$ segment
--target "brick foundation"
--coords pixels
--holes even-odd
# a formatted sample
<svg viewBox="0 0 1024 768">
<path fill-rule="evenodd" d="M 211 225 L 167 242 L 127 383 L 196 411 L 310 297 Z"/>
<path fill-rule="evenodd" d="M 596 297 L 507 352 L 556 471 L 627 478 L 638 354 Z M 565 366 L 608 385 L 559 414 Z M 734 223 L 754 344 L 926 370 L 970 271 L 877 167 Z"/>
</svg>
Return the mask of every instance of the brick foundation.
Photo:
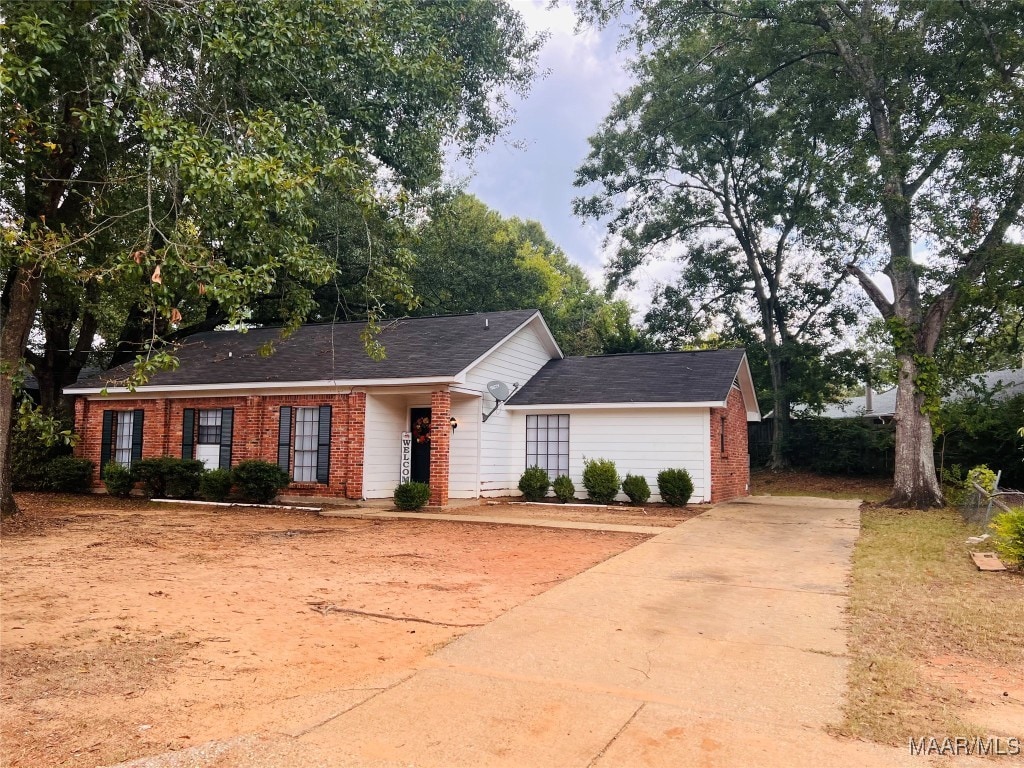
<svg viewBox="0 0 1024 768">
<path fill-rule="evenodd" d="M 188 408 L 201 409 L 234 408 L 232 466 L 250 458 L 276 463 L 280 407 L 286 405 L 294 407 L 332 405 L 331 444 L 328 483 L 293 483 L 284 491 L 290 495 L 323 496 L 357 499 L 362 498 L 366 395 L 362 392 L 346 394 L 284 395 L 156 399 L 75 398 L 75 427 L 82 438 L 75 450 L 76 455 L 92 460 L 96 467 L 93 480 L 94 487 L 102 488 L 99 475 L 103 411 L 144 409 L 142 458 L 166 456 L 181 457 L 182 451 L 183 411 Z"/>
<path fill-rule="evenodd" d="M 742 496 L 749 495 L 750 470 L 747 437 L 747 416 L 741 392 L 733 386 L 728 397 L 726 408 L 714 408 L 710 409 L 711 501 L 718 502 Z"/>
</svg>

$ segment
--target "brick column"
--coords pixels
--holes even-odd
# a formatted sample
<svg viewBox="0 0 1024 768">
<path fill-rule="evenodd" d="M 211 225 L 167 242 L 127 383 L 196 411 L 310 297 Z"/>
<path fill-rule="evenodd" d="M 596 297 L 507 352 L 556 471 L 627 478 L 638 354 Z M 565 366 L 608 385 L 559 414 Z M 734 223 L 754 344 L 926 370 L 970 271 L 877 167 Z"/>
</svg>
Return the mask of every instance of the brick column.
<svg viewBox="0 0 1024 768">
<path fill-rule="evenodd" d="M 352 392 L 347 396 L 348 402 L 346 425 L 346 449 L 347 456 L 345 478 L 345 497 L 351 499 L 361 499 L 363 494 L 363 471 L 365 438 L 366 394 L 362 392 Z"/>
<path fill-rule="evenodd" d="M 735 387 L 729 394 L 726 408 L 710 408 L 711 470 L 711 501 L 715 503 L 749 494 L 749 454 L 748 450 L 746 413 L 741 394 Z"/>
<path fill-rule="evenodd" d="M 448 504 L 449 482 L 449 461 L 451 428 L 450 424 L 451 410 L 451 397 L 449 391 L 436 391 L 431 393 L 430 472 L 430 488 L 431 492 L 429 502 L 433 506 L 444 506 Z"/>
</svg>

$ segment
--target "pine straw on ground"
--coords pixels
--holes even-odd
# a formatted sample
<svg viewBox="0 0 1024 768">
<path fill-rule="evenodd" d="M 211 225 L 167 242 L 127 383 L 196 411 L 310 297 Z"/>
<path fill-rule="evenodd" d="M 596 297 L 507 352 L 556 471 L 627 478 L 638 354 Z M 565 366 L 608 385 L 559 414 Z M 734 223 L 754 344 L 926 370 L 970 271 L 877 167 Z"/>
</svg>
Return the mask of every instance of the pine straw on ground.
<svg viewBox="0 0 1024 768">
<path fill-rule="evenodd" d="M 775 471 L 765 470 L 755 470 L 751 476 L 751 493 L 755 495 L 798 496 L 813 496 L 840 499 L 857 499 L 867 501 L 882 501 L 888 497 L 892 489 L 892 479 L 883 477 L 829 476 L 798 470 Z"/>
</svg>

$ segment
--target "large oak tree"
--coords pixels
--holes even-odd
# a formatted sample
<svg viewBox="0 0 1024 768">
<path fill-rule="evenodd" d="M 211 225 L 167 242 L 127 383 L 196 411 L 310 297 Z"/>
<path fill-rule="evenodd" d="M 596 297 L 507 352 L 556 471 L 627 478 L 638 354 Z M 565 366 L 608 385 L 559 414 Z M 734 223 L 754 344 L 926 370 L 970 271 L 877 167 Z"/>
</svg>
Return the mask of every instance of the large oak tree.
<svg viewBox="0 0 1024 768">
<path fill-rule="evenodd" d="M 187 325 L 243 320 L 267 293 L 277 293 L 277 317 L 293 328 L 315 307 L 313 288 L 335 275 L 337 262 L 318 236 L 328 201 L 343 199 L 353 217 L 369 219 L 438 179 L 446 144 L 471 148 L 497 134 L 508 117 L 503 94 L 529 85 L 538 44 L 508 4 L 486 1 L 271 0 L 259 3 L 224 0 L 89 2 L 84 0 L 4 1 L 0 29 L 0 97 L 3 101 L 0 149 L 0 218 L 3 224 L 0 315 L 0 512 L 13 512 L 9 455 L 13 396 L 30 333 L 41 309 L 44 345 L 35 344 L 37 366 L 80 366 L 98 328 L 122 323 L 139 381 L 158 366 L 172 364 L 172 353 L 157 342 Z"/>
<path fill-rule="evenodd" d="M 946 0 L 862 1 L 748 0 L 580 0 L 579 7 L 587 16 L 602 21 L 628 7 L 633 11 L 631 37 L 643 51 L 683 45 L 689 52 L 690 66 L 712 82 L 720 70 L 731 72 L 749 62 L 757 66 L 743 86 L 719 98 L 726 104 L 752 90 L 790 110 L 814 113 L 835 127 L 821 136 L 847 155 L 835 167 L 844 202 L 856 210 L 849 227 L 871 226 L 877 234 L 873 256 L 851 262 L 845 267 L 887 323 L 899 367 L 894 488 L 890 502 L 897 505 L 933 506 L 943 502 L 934 467 L 931 415 L 938 404 L 939 384 L 934 355 L 948 317 L 965 291 L 1006 254 L 1024 204 L 1024 5 L 1008 0 L 981 3 Z"/>
</svg>

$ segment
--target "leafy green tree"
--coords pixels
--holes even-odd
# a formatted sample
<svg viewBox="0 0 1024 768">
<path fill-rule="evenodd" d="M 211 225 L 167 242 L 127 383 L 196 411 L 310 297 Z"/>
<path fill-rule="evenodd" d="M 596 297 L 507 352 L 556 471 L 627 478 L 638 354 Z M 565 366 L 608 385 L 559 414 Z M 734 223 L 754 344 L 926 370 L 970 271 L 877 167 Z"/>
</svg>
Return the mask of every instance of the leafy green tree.
<svg viewBox="0 0 1024 768">
<path fill-rule="evenodd" d="M 531 80 L 539 40 L 528 35 L 519 14 L 503 3 L 329 0 L 247 2 L 204 0 L 188 3 L 110 3 L 5 1 L 0 32 L 0 89 L 5 106 L 0 117 L 0 209 L 3 221 L 0 311 L 0 512 L 17 510 L 10 490 L 11 407 L 17 373 L 43 297 L 54 327 L 47 343 L 78 360 L 102 320 L 97 295 L 123 295 L 121 345 L 137 357 L 135 384 L 174 358 L 159 341 L 187 323 L 243 320 L 263 296 L 278 291 L 278 316 L 292 329 L 315 308 L 313 288 L 332 278 L 336 264 L 315 237 L 321 222 L 317 200 L 342 198 L 371 219 L 407 191 L 421 190 L 439 179 L 444 146 L 453 141 L 468 151 L 494 136 L 509 118 L 504 93 L 524 89 Z M 83 298 L 78 318 L 69 317 L 76 296 Z M 48 362 L 45 348 L 34 363 Z"/>
<path fill-rule="evenodd" d="M 700 41 L 667 34 L 649 41 L 633 66 L 637 84 L 617 101 L 591 143 L 591 153 L 578 172 L 577 185 L 597 190 L 576 200 L 575 209 L 583 218 L 607 218 L 609 237 L 618 247 L 608 273 L 612 285 L 629 280 L 636 269 L 651 257 L 674 257 L 682 265 L 677 284 L 660 289 L 649 321 L 673 331 L 661 337 L 672 344 L 691 345 L 712 329 L 746 337 L 763 350 L 771 383 L 774 432 L 770 466 L 780 470 L 788 464 L 784 449 L 793 393 L 807 395 L 816 403 L 849 374 L 835 366 L 833 377 L 820 362 L 829 345 L 857 320 L 857 310 L 845 282 L 845 264 L 855 258 L 862 238 L 842 225 L 850 209 L 842 203 L 834 167 L 846 152 L 821 139 L 819 134 L 838 130 L 798 99 L 780 98 L 778 92 L 789 87 L 798 94 L 803 83 L 777 81 L 772 92 L 746 87 L 767 64 L 761 55 L 717 61 L 713 69 L 694 63 Z M 792 378 L 813 369 L 827 373 L 793 385 Z"/>
<path fill-rule="evenodd" d="M 633 11 L 631 37 L 643 50 L 682 49 L 694 73 L 703 73 L 710 83 L 720 72 L 749 71 L 736 91 L 717 96 L 723 105 L 733 104 L 752 91 L 763 95 L 771 106 L 814 115 L 830 128 L 817 135 L 834 150 L 831 182 L 856 214 L 845 222 L 851 230 L 869 227 L 872 249 L 845 267 L 887 323 L 899 368 L 893 505 L 929 507 L 943 503 L 933 458 L 931 414 L 937 409 L 939 389 L 935 352 L 949 317 L 967 287 L 974 284 L 1006 253 L 1024 201 L 1024 102 L 1021 85 L 1024 60 L 1024 5 L 1008 0 L 987 3 L 907 0 L 885 3 L 864 0 L 857 3 L 786 0 L 703 2 L 696 0 L 583 0 L 578 4 L 589 17 L 604 20 L 628 6 Z M 881 271 L 892 291 L 885 291 L 874 278 Z M 793 148 L 783 143 L 778 150 L 791 157 Z M 695 104 L 708 103 L 698 92 Z"/>
<path fill-rule="evenodd" d="M 610 301 L 590 284 L 582 269 L 571 262 L 537 222 L 505 218 L 471 195 L 460 193 L 435 206 L 429 219 L 419 228 L 414 246 L 415 261 L 411 271 L 411 284 L 419 303 L 416 314 L 439 314 L 533 308 L 541 310 L 562 350 L 569 355 L 632 351 L 646 347 L 630 320 L 630 309 L 625 301 Z"/>
</svg>

